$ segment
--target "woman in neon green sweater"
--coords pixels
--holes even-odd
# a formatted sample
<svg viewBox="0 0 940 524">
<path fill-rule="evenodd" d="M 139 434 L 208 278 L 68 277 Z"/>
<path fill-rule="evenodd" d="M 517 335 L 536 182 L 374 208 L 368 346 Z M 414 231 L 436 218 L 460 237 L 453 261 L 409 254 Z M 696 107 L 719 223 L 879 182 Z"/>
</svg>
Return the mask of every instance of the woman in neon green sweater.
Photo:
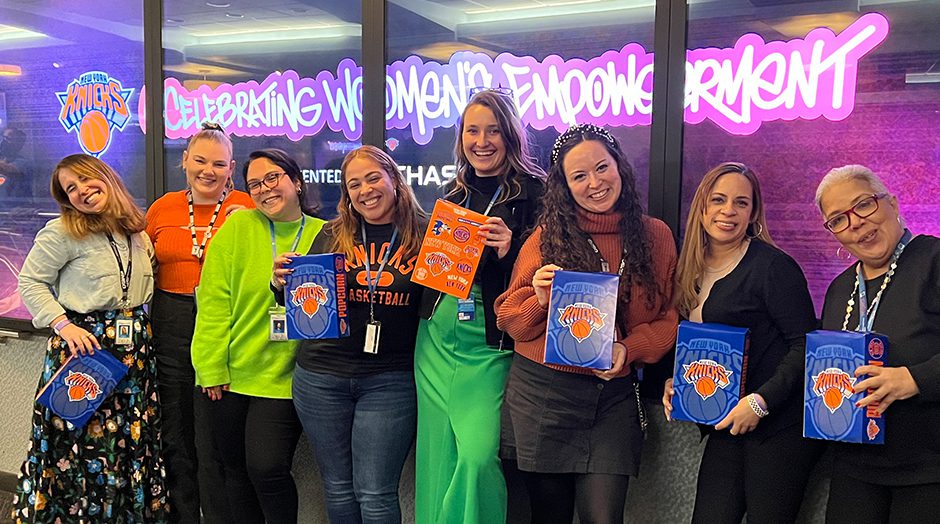
<svg viewBox="0 0 940 524">
<path fill-rule="evenodd" d="M 213 249 L 208 251 L 197 295 L 197 321 L 191 351 L 197 382 L 211 399 L 210 422 L 225 467 L 225 489 L 236 523 L 295 523 L 297 519 L 297 492 L 291 473 L 291 462 L 302 429 L 291 400 L 291 383 L 297 342 L 272 340 L 270 309 L 276 305 L 268 285 L 274 254 L 284 252 L 307 252 L 325 221 L 311 216 L 315 210 L 305 209 L 305 191 L 299 167 L 286 153 L 275 148 L 251 152 L 244 171 L 246 188 L 258 209 L 235 212 L 213 238 Z"/>
</svg>

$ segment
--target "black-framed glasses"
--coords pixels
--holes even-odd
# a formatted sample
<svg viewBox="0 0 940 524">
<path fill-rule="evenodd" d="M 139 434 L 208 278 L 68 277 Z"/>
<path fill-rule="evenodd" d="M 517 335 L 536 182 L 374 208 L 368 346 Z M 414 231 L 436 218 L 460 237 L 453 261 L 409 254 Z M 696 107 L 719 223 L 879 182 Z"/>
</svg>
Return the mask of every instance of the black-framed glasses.
<svg viewBox="0 0 940 524">
<path fill-rule="evenodd" d="M 481 86 L 470 88 L 469 92 L 468 100 L 473 98 L 477 93 L 489 91 L 512 98 L 514 93 L 512 89 L 506 87 L 496 86 L 498 87 Z"/>
<path fill-rule="evenodd" d="M 255 194 L 260 190 L 262 185 L 269 189 L 273 189 L 278 185 L 280 177 L 287 174 L 284 172 L 272 172 L 267 174 L 259 180 L 254 180 L 247 183 L 246 188 L 250 194 Z"/>
<path fill-rule="evenodd" d="M 859 201 L 849 209 L 834 216 L 824 222 L 824 227 L 832 233 L 839 233 L 847 229 L 850 225 L 850 218 L 853 214 L 860 218 L 866 218 L 875 213 L 878 209 L 878 200 L 879 200 L 889 195 L 886 193 L 873 194 Z"/>
</svg>

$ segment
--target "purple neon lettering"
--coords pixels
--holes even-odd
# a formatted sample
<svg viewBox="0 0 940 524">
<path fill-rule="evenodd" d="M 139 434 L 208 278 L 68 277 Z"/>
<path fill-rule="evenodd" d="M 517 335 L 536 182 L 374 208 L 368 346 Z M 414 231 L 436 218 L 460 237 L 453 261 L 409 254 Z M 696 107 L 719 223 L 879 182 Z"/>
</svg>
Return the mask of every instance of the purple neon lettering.
<svg viewBox="0 0 940 524">
<path fill-rule="evenodd" d="M 417 144 L 428 144 L 437 129 L 455 126 L 474 86 L 499 86 L 511 88 L 523 121 L 533 128 L 562 130 L 577 122 L 619 127 L 651 124 L 654 56 L 638 44 L 632 43 L 587 60 L 548 56 L 543 60 L 504 53 L 493 59 L 482 53 L 457 52 L 446 63 L 426 62 L 416 55 L 390 64 L 386 71 L 386 122 L 390 129 L 409 129 Z M 825 118 L 834 122 L 846 118 L 854 109 L 858 61 L 888 37 L 888 20 L 879 13 L 866 13 L 838 35 L 826 28 L 813 29 L 804 39 L 766 42 L 757 34 L 744 34 L 731 48 L 706 48 L 687 51 L 684 120 L 693 125 L 708 119 L 732 134 L 753 134 L 767 121 Z M 294 70 L 270 74 L 261 84 L 254 81 L 188 90 L 174 77 L 165 80 L 166 135 L 171 138 L 185 138 L 197 132 L 202 121 L 213 119 L 238 136 L 285 135 L 293 141 L 319 133 L 325 126 L 351 140 L 360 139 L 362 121 L 362 68 L 350 59 L 342 59 L 335 72 L 323 70 L 314 78 L 301 78 Z"/>
</svg>

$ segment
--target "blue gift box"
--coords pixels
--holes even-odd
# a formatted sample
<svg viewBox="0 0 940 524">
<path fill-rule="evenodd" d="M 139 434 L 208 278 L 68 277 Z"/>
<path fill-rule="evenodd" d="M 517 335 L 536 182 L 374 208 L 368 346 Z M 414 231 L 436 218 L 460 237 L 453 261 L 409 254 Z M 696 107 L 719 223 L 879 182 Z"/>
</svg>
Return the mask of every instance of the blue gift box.
<svg viewBox="0 0 940 524">
<path fill-rule="evenodd" d="M 284 288 L 288 339 L 318 339 L 347 337 L 350 333 L 347 318 L 347 287 L 344 255 L 331 253 L 296 257 L 286 267 L 294 270 L 286 279 L 287 283 Z"/>
<path fill-rule="evenodd" d="M 92 354 L 71 356 L 50 379 L 37 395 L 36 401 L 76 427 L 82 427 L 127 373 L 129 369 L 122 362 L 105 350 L 99 350 Z"/>
<path fill-rule="evenodd" d="M 544 361 L 548 363 L 605 370 L 610 369 L 612 357 L 611 351 L 615 332 L 619 275 L 606 273 L 591 273 L 568 271 L 555 271 L 552 283 L 549 302 Z"/>
<path fill-rule="evenodd" d="M 682 321 L 678 328 L 675 365 L 673 376 L 674 392 L 672 418 L 704 424 L 713 425 L 719 422 L 736 406 L 744 392 L 744 379 L 746 375 L 749 329 L 714 323 L 701 323 Z"/>
<path fill-rule="evenodd" d="M 862 365 L 885 365 L 889 343 L 886 336 L 872 332 L 836 331 L 818 330 L 807 334 L 806 340 L 803 436 L 812 438 L 857 443 L 884 444 L 885 418 L 877 412 L 877 403 L 859 409 L 855 404 L 865 396 L 864 392 L 854 393 L 855 382 L 863 381 L 867 376 L 855 377 L 855 370 Z"/>
</svg>

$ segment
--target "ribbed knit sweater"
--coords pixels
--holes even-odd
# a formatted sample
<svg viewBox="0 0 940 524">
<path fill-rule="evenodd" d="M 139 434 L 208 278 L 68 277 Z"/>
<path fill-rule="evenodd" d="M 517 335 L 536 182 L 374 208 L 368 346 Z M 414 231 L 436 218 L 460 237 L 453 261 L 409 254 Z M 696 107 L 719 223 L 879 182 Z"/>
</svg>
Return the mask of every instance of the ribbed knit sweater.
<svg viewBox="0 0 940 524">
<path fill-rule="evenodd" d="M 180 294 L 192 294 L 199 281 L 202 264 L 205 260 L 205 255 L 201 261 L 192 255 L 192 236 L 188 226 L 189 222 L 188 206 L 186 190 L 182 190 L 165 194 L 151 205 L 147 213 L 147 232 L 153 242 L 159 267 L 155 283 L 157 288 L 168 292 Z M 230 206 L 256 207 L 248 194 L 240 191 L 233 191 L 225 199 L 213 227 L 212 235 L 215 235 L 225 222 Z M 197 242 L 201 244 L 216 204 L 194 204 L 194 221 L 196 228 Z M 212 240 L 211 236 L 206 246 L 207 252 Z"/>
<path fill-rule="evenodd" d="M 670 350 L 675 341 L 678 318 L 677 310 L 671 304 L 673 281 L 677 260 L 675 244 L 670 230 L 661 220 L 644 216 L 644 224 L 651 243 L 652 267 L 656 284 L 665 292 L 654 299 L 652 309 L 647 309 L 647 294 L 640 283 L 632 284 L 630 308 L 626 313 L 618 311 L 627 330 L 627 334 L 617 333 L 618 341 L 627 348 L 626 362 L 619 376 L 626 376 L 637 363 L 654 363 Z M 496 301 L 497 326 L 515 339 L 515 352 L 533 361 L 561 371 L 582 374 L 593 374 L 591 369 L 543 363 L 547 317 L 547 308 L 538 303 L 532 282 L 535 272 L 544 265 L 540 250 L 542 230 L 539 226 L 525 242 L 517 259 L 509 287 Z M 611 262 L 612 270 L 616 270 L 622 255 L 618 213 L 597 214 L 579 209 L 578 227 L 590 235 L 604 259 Z"/>
</svg>

